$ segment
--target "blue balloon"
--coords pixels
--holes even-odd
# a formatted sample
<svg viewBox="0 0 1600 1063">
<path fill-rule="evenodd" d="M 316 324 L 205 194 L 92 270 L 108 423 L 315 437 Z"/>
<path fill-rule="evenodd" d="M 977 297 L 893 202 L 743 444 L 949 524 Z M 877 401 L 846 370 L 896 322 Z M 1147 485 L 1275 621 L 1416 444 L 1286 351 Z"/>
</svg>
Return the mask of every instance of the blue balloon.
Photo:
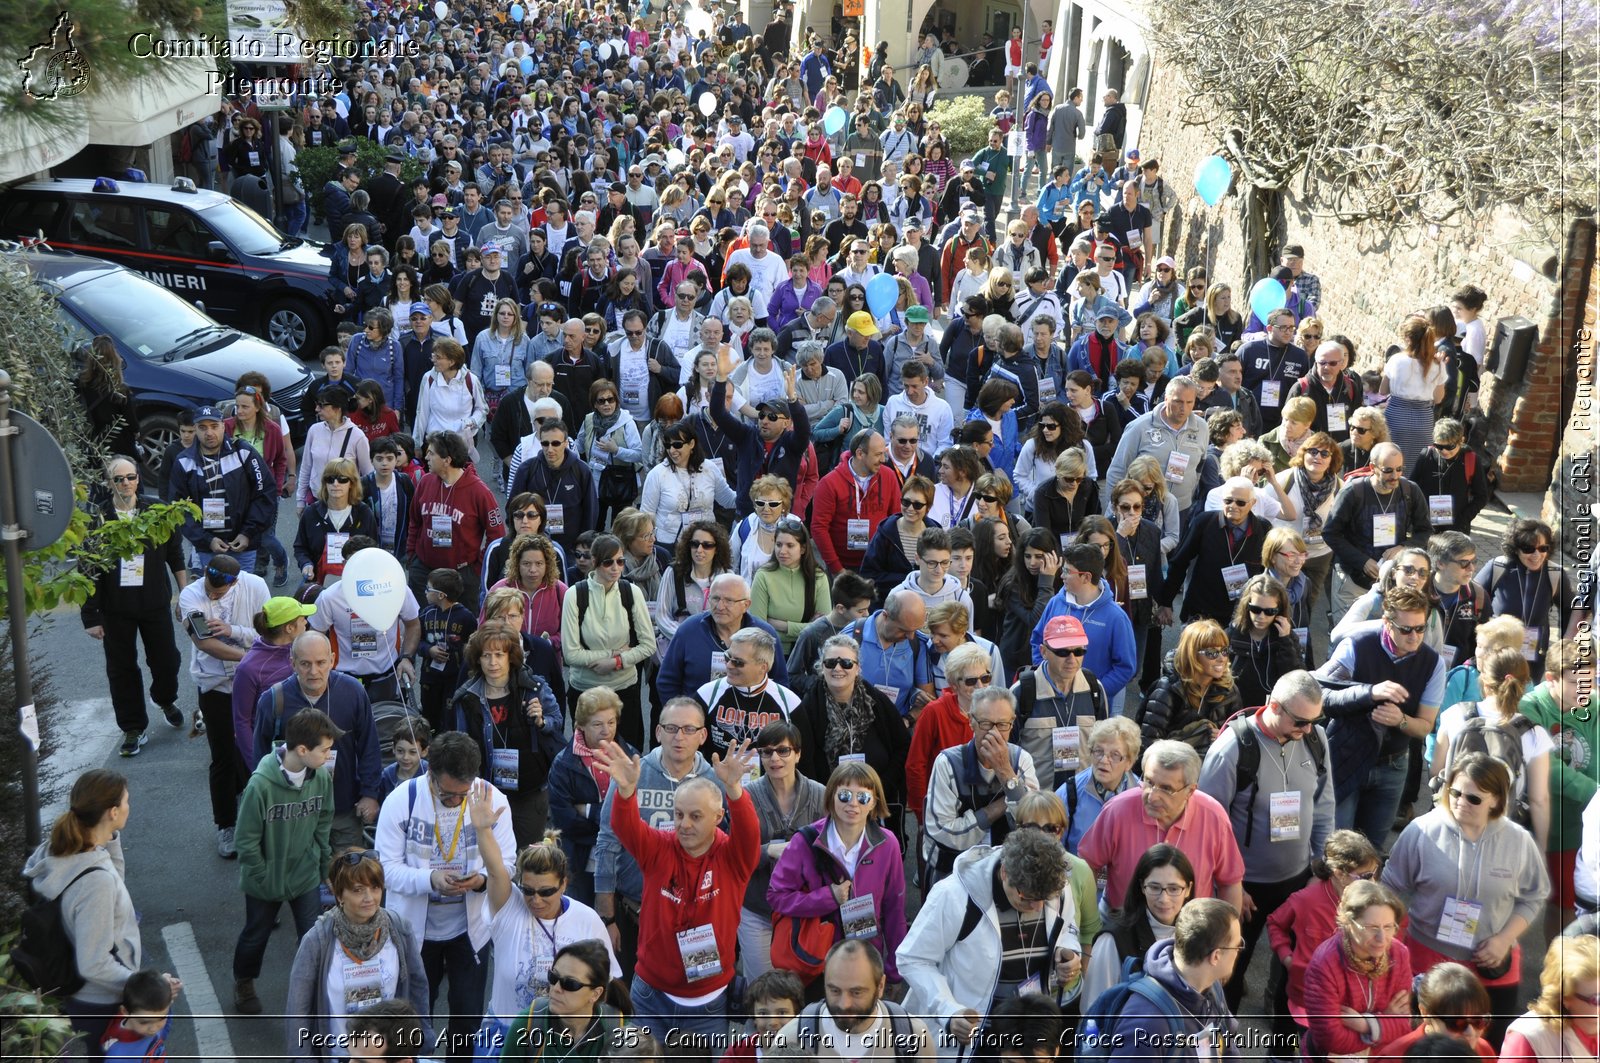
<svg viewBox="0 0 1600 1063">
<path fill-rule="evenodd" d="M 1250 295 L 1250 307 L 1256 318 L 1265 324 L 1269 314 L 1285 307 L 1287 299 L 1287 292 L 1283 284 L 1271 278 L 1263 278 L 1252 287 Z"/>
<path fill-rule="evenodd" d="M 513 4 L 510 10 L 511 18 L 515 21 L 519 23 L 523 22 L 525 17 L 525 11 L 522 5 L 520 4 Z"/>
<path fill-rule="evenodd" d="M 523 56 L 519 62 L 519 66 L 524 75 L 531 75 L 534 68 L 533 60 L 527 56 Z"/>
<path fill-rule="evenodd" d="M 1196 169 L 1194 181 L 1197 194 L 1210 206 L 1215 206 L 1223 199 L 1232 183 L 1233 171 L 1230 163 L 1220 156 L 1211 156 L 1204 160 Z"/>
<path fill-rule="evenodd" d="M 880 273 L 872 278 L 866 286 L 867 307 L 875 318 L 882 318 L 895 308 L 899 295 L 898 283 L 894 277 L 885 273 Z"/>
<path fill-rule="evenodd" d="M 846 126 L 848 119 L 847 112 L 838 106 L 833 106 L 823 115 L 823 128 L 825 133 L 830 136 L 837 134 Z"/>
</svg>

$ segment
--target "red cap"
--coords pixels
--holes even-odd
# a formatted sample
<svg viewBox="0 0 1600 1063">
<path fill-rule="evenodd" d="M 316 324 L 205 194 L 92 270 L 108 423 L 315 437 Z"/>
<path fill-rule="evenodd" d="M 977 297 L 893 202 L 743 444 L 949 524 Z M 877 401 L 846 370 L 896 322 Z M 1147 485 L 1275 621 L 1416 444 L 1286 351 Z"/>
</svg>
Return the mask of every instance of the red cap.
<svg viewBox="0 0 1600 1063">
<path fill-rule="evenodd" d="M 1081 623 L 1077 618 L 1063 615 L 1052 618 L 1046 626 L 1043 638 L 1044 645 L 1058 649 L 1084 647 L 1088 645 L 1087 635 Z"/>
</svg>

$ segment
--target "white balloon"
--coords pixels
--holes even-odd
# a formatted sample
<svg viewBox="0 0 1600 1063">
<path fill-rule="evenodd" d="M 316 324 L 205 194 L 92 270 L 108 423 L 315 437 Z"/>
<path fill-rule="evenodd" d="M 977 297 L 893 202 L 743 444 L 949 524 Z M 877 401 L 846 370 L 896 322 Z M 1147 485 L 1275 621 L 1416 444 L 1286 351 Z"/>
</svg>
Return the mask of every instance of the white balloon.
<svg viewBox="0 0 1600 1063">
<path fill-rule="evenodd" d="M 442 20 L 448 15 L 449 7 L 445 0 L 437 0 L 433 6 L 433 10 L 437 18 Z"/>
<path fill-rule="evenodd" d="M 404 569 L 393 555 L 379 548 L 368 548 L 358 552 L 346 562 L 341 579 L 341 584 L 346 602 L 355 614 L 379 632 L 386 631 L 393 626 L 404 603 L 407 587 Z"/>
<path fill-rule="evenodd" d="M 709 117 L 716 111 L 718 103 L 717 98 L 714 94 L 707 92 L 700 97 L 698 108 L 704 116 Z"/>
<path fill-rule="evenodd" d="M 677 148 L 667 150 L 665 157 L 665 161 L 669 169 L 675 170 L 680 168 L 686 164 L 687 158 L 685 154 Z M 1596 503 L 1597 509 L 1600 509 L 1600 503 Z"/>
</svg>

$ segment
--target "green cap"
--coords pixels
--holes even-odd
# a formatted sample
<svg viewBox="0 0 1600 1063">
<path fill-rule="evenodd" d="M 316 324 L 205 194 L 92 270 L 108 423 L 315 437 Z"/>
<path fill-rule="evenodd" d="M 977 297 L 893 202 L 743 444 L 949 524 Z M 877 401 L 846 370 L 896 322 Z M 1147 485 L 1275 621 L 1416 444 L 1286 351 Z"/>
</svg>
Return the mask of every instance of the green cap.
<svg viewBox="0 0 1600 1063">
<path fill-rule="evenodd" d="M 278 627 L 297 617 L 309 617 L 316 612 L 316 606 L 303 604 L 294 598 L 285 596 L 275 596 L 267 600 L 262 609 L 269 626 Z"/>
<path fill-rule="evenodd" d="M 922 305 L 914 305 L 906 309 L 905 314 L 905 318 L 908 323 L 929 323 L 931 319 L 928 308 Z"/>
</svg>

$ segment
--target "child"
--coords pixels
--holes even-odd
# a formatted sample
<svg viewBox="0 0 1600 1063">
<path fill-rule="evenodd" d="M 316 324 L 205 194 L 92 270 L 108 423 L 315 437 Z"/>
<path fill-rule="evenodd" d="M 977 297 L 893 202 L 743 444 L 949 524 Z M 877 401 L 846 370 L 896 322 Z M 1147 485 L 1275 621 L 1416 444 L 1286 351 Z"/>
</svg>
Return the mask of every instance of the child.
<svg viewBox="0 0 1600 1063">
<path fill-rule="evenodd" d="M 262 1006 L 254 986 L 280 905 L 289 902 L 299 936 L 303 937 L 322 913 L 319 886 L 331 858 L 330 836 L 334 812 L 332 785 L 334 742 L 342 733 L 325 713 L 308 707 L 295 713 L 284 726 L 284 748 L 263 755 L 241 797 L 235 837 L 246 918 L 234 952 L 235 1007 L 241 1014 L 259 1014 Z"/>
<path fill-rule="evenodd" d="M 428 768 L 426 754 L 432 735 L 432 730 L 425 720 L 408 715 L 392 739 L 391 750 L 395 761 L 384 769 L 380 777 L 379 804 L 401 783 L 427 772 Z"/>
<path fill-rule="evenodd" d="M 348 414 L 351 421 L 357 425 L 371 442 L 399 431 L 399 415 L 386 405 L 381 383 L 375 380 L 365 378 L 356 386 L 354 396 Z"/>
<path fill-rule="evenodd" d="M 404 553 L 406 523 L 415 482 L 409 475 L 396 471 L 406 453 L 397 433 L 375 439 L 371 445 L 371 459 L 374 471 L 362 480 L 363 499 L 373 511 L 377 521 L 379 546 L 398 556 Z"/>
<path fill-rule="evenodd" d="M 422 640 L 420 652 L 422 685 L 421 699 L 423 716 L 434 731 L 443 730 L 445 703 L 461 683 L 465 645 L 478 626 L 472 611 L 460 603 L 464 593 L 462 577 L 456 570 L 439 568 L 429 574 L 425 605 L 420 614 Z"/>
<path fill-rule="evenodd" d="M 341 333 L 338 346 L 330 346 L 323 349 L 320 355 L 320 360 L 325 373 L 325 379 L 314 386 L 314 391 L 319 392 L 324 386 L 335 386 L 343 388 L 349 392 L 352 402 L 356 394 L 356 385 L 344 376 L 346 361 L 344 351 L 348 345 L 349 340 Z"/>
<path fill-rule="evenodd" d="M 390 437 L 402 450 L 402 459 L 396 468 L 396 472 L 405 474 L 415 484 L 425 470 L 416 456 L 416 442 L 407 432 L 393 433 Z"/>
<path fill-rule="evenodd" d="M 576 542 L 571 565 L 566 581 L 570 586 L 585 579 L 593 569 L 592 544 L 599 533 L 592 528 L 581 532 Z"/>
<path fill-rule="evenodd" d="M 1360 375 L 1364 391 L 1363 404 L 1369 407 L 1381 409 L 1387 406 L 1388 395 L 1380 393 L 1382 382 L 1382 375 L 1379 370 L 1364 370 Z"/>
<path fill-rule="evenodd" d="M 101 1040 L 101 1053 L 107 1059 L 128 1058 L 155 1061 L 166 1060 L 166 1042 L 171 1030 L 171 1004 L 181 983 L 170 975 L 147 969 L 133 973 L 124 984 L 121 1010 L 111 1020 Z"/>
<path fill-rule="evenodd" d="M 746 1003 L 751 1008 L 753 1032 L 735 1041 L 721 1057 L 723 1062 L 758 1059 L 758 1053 L 771 1049 L 777 1033 L 805 1007 L 804 988 L 798 976 L 788 970 L 772 969 L 756 977 L 750 984 L 746 994 Z"/>
<path fill-rule="evenodd" d="M 959 306 L 965 302 L 967 298 L 981 291 L 987 280 L 990 267 L 990 256 L 980 244 L 968 249 L 964 258 L 965 265 L 956 275 L 953 281 L 950 302 L 952 306 Z"/>
<path fill-rule="evenodd" d="M 173 466 L 178 455 L 194 443 L 196 432 L 192 408 L 186 407 L 178 410 L 176 417 L 178 428 L 178 438 L 167 447 L 162 457 L 159 490 L 163 501 L 171 503 L 170 483 Z"/>
</svg>

